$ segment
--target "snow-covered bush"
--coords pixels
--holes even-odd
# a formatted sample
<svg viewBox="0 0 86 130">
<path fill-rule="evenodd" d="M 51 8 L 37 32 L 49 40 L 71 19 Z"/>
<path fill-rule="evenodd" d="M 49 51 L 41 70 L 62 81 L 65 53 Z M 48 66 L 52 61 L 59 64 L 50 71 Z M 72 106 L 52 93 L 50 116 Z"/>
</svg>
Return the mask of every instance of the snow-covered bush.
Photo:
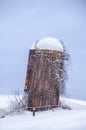
<svg viewBox="0 0 86 130">
<path fill-rule="evenodd" d="M 19 113 L 26 109 L 27 109 L 26 103 L 27 105 L 26 101 L 27 103 L 26 99 L 27 101 L 27 97 L 22 95 L 11 95 L 7 97 L 9 98 L 9 104 L 6 110 L 6 114 L 14 113 L 19 112 Z"/>
<path fill-rule="evenodd" d="M 63 109 L 73 110 L 66 104 L 62 104 L 61 107 Z"/>
<path fill-rule="evenodd" d="M 73 109 L 69 106 L 70 105 L 66 103 L 64 99 L 63 101 L 62 97 L 60 100 L 62 100 L 60 102 L 62 110 L 63 109 L 66 109 L 71 110 Z"/>
</svg>

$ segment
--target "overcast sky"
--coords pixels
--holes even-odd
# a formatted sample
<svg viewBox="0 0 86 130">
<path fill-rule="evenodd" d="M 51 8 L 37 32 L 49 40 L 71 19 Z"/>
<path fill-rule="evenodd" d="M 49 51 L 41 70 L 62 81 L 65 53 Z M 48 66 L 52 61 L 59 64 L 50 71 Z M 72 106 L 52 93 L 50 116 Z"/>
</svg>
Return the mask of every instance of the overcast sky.
<svg viewBox="0 0 86 130">
<path fill-rule="evenodd" d="M 28 56 L 30 47 L 33 41 L 36 41 L 48 36 L 57 38 L 63 41 L 67 49 L 68 53 L 70 53 L 71 57 L 71 63 L 68 72 L 69 78 L 66 85 L 67 89 L 67 93 L 70 97 L 83 100 L 86 100 L 86 4 L 85 0 L 14 0 L 0 0 L 0 94 L 7 94 L 11 93 L 11 89 L 13 91 L 18 89 L 18 87 L 23 94 L 23 91 L 26 74 Z"/>
</svg>

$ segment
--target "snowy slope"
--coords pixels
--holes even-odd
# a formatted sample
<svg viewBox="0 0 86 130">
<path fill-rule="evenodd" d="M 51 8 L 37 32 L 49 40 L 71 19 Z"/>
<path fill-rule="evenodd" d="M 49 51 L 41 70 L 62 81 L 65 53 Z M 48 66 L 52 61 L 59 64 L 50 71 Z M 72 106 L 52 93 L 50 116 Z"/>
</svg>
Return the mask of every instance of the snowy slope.
<svg viewBox="0 0 86 130">
<path fill-rule="evenodd" d="M 86 130 L 86 102 L 76 100 L 72 99 L 62 98 L 61 100 L 63 104 L 69 105 L 70 107 L 70 103 L 72 108 L 73 106 L 73 109 L 72 110 L 60 109 L 59 108 L 54 110 L 53 112 L 52 110 L 41 112 L 37 112 L 35 117 L 32 116 L 32 112 L 28 112 L 26 111 L 20 114 L 13 115 L 9 115 L 4 118 L 1 118 L 0 121 L 0 130 Z M 5 97 L 7 102 L 7 100 L 6 96 L 3 96 L 4 98 L 3 97 L 4 101 L 3 104 L 5 103 Z M 0 100 L 1 98 L 2 96 L 0 96 Z M 6 107 L 5 104 L 4 106 Z"/>
<path fill-rule="evenodd" d="M 73 110 L 80 110 L 78 109 L 82 110 L 80 109 L 86 109 L 86 102 L 85 101 L 77 100 L 68 98 L 64 98 L 64 97 L 60 99 L 62 104 L 68 106 Z"/>
</svg>

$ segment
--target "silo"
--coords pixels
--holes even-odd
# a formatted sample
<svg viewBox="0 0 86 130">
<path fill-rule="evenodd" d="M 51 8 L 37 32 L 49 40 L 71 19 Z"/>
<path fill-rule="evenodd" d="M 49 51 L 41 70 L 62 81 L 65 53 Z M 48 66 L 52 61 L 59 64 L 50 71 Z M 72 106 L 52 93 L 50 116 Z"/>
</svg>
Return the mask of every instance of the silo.
<svg viewBox="0 0 86 130">
<path fill-rule="evenodd" d="M 28 63 L 26 77 L 25 85 L 24 90 L 28 95 L 28 107 L 29 107 L 31 111 L 34 106 L 36 110 L 43 110 L 57 106 L 59 102 L 59 96 L 61 92 L 62 87 L 64 78 L 63 79 L 64 73 L 64 60 L 63 56 L 64 52 L 64 48 L 61 42 L 57 39 L 50 37 L 48 37 L 33 43 L 30 49 L 28 61 Z"/>
</svg>

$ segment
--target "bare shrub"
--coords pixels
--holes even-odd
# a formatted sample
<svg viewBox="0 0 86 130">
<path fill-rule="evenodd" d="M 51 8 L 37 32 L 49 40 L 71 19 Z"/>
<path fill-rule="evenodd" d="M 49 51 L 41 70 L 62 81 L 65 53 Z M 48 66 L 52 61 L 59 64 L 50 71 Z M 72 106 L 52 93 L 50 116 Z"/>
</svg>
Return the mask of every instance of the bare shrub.
<svg viewBox="0 0 86 130">
<path fill-rule="evenodd" d="M 20 95 L 18 91 L 15 91 L 13 95 L 10 95 L 8 96 L 9 100 L 9 105 L 6 111 L 6 114 L 15 113 L 15 112 L 19 112 L 19 113 L 26 109 L 27 109 L 27 96 L 25 95 Z"/>
</svg>

